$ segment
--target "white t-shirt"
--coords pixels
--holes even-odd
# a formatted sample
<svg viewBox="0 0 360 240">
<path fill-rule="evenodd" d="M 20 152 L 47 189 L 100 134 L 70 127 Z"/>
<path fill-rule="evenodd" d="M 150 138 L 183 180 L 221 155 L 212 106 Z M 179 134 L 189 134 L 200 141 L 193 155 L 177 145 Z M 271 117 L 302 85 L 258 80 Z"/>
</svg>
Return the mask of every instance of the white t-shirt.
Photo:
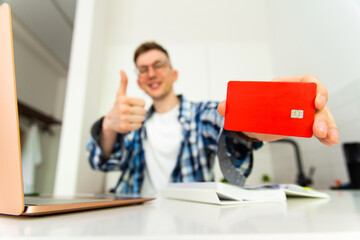
<svg viewBox="0 0 360 240">
<path fill-rule="evenodd" d="M 163 188 L 169 183 L 172 171 L 174 169 L 182 138 L 182 128 L 180 123 L 178 120 L 180 104 L 179 104 L 168 112 L 161 114 L 154 112 L 150 118 L 147 121 L 145 126 L 147 138 L 144 142 L 144 147 L 146 163 L 146 169 L 144 181 L 141 194 L 146 195 L 153 195 Z"/>
</svg>

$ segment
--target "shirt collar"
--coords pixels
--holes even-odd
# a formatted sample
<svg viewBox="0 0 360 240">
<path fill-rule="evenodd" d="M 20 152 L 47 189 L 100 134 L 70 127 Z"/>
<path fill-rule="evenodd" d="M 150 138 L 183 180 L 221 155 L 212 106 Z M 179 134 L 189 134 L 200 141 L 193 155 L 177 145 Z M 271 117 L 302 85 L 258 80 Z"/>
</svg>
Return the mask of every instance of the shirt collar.
<svg viewBox="0 0 360 240">
<path fill-rule="evenodd" d="M 189 101 L 181 95 L 177 95 L 180 101 L 180 105 L 179 114 L 178 118 L 181 124 L 188 123 L 191 121 L 191 110 L 190 112 L 191 106 L 191 102 Z M 146 120 L 148 120 L 155 111 L 154 105 L 152 105 L 149 110 L 146 116 Z"/>
</svg>

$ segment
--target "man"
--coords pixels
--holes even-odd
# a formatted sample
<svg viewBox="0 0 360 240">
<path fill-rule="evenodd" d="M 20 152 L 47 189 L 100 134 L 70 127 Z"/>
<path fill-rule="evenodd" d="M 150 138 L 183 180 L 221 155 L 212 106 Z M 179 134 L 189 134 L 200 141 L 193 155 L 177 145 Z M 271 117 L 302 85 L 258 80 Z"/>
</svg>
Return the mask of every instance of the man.
<svg viewBox="0 0 360 240">
<path fill-rule="evenodd" d="M 249 175 L 252 167 L 252 150 L 260 147 L 263 141 L 273 141 L 286 137 L 263 134 L 234 132 L 223 130 L 223 118 L 225 114 L 225 102 L 205 102 L 195 103 L 187 101 L 183 96 L 176 96 L 172 85 L 177 81 L 178 72 L 172 68 L 168 53 L 162 46 L 154 42 L 146 42 L 139 46 L 135 52 L 134 60 L 138 73 L 137 85 L 148 95 L 152 98 L 153 104 L 148 112 L 144 109 L 145 103 L 142 99 L 126 96 L 127 75 L 121 70 L 121 82 L 117 94 L 115 104 L 105 117 L 95 123 L 91 132 L 92 136 L 88 143 L 89 159 L 92 167 L 96 170 L 108 171 L 113 170 L 121 170 L 121 176 L 113 191 L 125 193 L 153 193 L 165 186 L 169 182 L 214 181 L 212 170 L 214 159 L 218 149 L 218 141 L 223 141 L 221 151 L 232 157 L 220 161 L 229 161 L 241 178 L 241 183 Z M 313 82 L 317 84 L 317 96 L 315 100 L 316 113 L 313 129 L 314 134 L 323 144 L 330 145 L 338 142 L 338 131 L 334 120 L 326 105 L 327 99 L 327 90 L 315 76 L 308 76 L 285 77 L 274 79 L 274 81 L 292 81 Z M 223 134 L 219 137 L 221 130 Z"/>
</svg>

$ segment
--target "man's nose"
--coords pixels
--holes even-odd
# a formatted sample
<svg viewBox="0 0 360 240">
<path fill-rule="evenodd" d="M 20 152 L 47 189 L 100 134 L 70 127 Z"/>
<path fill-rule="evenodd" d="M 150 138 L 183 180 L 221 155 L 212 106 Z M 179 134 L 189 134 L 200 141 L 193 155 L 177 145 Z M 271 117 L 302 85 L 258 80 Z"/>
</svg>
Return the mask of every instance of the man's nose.
<svg viewBox="0 0 360 240">
<path fill-rule="evenodd" d="M 149 66 L 148 69 L 148 75 L 149 77 L 153 77 L 155 75 L 155 71 L 153 67 L 151 66 Z"/>
</svg>

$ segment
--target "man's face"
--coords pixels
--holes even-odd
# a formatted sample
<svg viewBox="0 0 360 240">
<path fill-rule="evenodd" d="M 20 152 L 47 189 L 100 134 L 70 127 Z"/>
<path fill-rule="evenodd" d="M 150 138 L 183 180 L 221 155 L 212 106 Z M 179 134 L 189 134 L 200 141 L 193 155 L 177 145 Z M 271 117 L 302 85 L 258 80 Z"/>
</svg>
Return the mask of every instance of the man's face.
<svg viewBox="0 0 360 240">
<path fill-rule="evenodd" d="M 169 60 L 165 53 L 159 50 L 154 49 L 141 54 L 137 59 L 136 62 L 137 69 L 139 70 L 138 83 L 139 87 L 143 90 L 154 100 L 159 100 L 165 98 L 173 89 L 173 84 L 177 79 L 177 71 L 172 69 L 171 68 Z"/>
</svg>

